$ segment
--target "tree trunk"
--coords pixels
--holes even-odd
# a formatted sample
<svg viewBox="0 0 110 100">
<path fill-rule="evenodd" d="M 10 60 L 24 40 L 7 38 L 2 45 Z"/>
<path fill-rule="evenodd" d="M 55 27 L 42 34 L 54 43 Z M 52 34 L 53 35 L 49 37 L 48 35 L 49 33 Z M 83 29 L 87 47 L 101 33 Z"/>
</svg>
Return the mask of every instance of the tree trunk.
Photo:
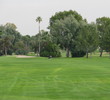
<svg viewBox="0 0 110 100">
<path fill-rule="evenodd" d="M 7 54 L 7 50 L 5 46 L 5 57 Z"/>
<path fill-rule="evenodd" d="M 100 52 L 100 57 L 102 57 L 103 51 L 102 49 Z"/>
<path fill-rule="evenodd" d="M 86 58 L 88 58 L 88 51 L 86 51 Z"/>
<path fill-rule="evenodd" d="M 40 40 L 39 42 L 39 58 L 40 56 Z"/>
<path fill-rule="evenodd" d="M 39 40 L 40 38 L 39 45 L 39 58 L 40 56 L 41 44 L 40 46 L 41 42 L 40 44 L 41 39 L 41 35 L 40 28 L 40 21 L 39 24 Z"/>
<path fill-rule="evenodd" d="M 40 33 L 40 21 L 39 23 L 39 35 Z"/>
<path fill-rule="evenodd" d="M 69 48 L 67 48 L 66 51 L 66 57 L 69 57 L 70 55 Z"/>
</svg>

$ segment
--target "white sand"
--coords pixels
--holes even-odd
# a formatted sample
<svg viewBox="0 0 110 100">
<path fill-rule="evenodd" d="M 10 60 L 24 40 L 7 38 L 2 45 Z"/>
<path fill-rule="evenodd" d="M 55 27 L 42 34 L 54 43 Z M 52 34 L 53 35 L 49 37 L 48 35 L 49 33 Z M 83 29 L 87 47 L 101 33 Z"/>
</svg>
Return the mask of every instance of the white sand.
<svg viewBox="0 0 110 100">
<path fill-rule="evenodd" d="M 16 58 L 34 58 L 36 56 L 29 56 L 21 55 L 17 55 Z"/>
</svg>

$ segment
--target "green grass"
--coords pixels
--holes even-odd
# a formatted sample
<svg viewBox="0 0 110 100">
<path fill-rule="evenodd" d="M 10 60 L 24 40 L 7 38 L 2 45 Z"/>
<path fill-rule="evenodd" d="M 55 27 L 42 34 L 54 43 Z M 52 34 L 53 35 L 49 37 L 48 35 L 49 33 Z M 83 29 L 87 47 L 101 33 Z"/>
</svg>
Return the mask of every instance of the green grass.
<svg viewBox="0 0 110 100">
<path fill-rule="evenodd" d="M 84 58 L 55 58 L 51 59 L 45 58 L 25 58 L 5 57 L 0 57 L 0 100 L 110 100 L 110 59 L 107 57 L 100 58 L 98 57 L 93 57 L 88 59 Z"/>
</svg>

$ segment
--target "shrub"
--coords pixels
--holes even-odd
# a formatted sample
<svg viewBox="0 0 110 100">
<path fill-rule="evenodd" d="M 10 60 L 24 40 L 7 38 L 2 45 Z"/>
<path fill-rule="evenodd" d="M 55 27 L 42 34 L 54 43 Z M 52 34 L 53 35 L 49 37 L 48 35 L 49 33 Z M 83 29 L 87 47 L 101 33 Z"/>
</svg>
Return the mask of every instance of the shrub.
<svg viewBox="0 0 110 100">
<path fill-rule="evenodd" d="M 72 49 L 71 52 L 72 57 L 84 57 L 86 54 L 86 52 L 79 50 L 81 51 L 79 51 Z"/>
<path fill-rule="evenodd" d="M 48 56 L 57 57 L 61 57 L 61 55 L 60 50 L 58 45 L 54 44 L 49 42 L 50 43 L 44 43 L 41 48 L 40 56 L 43 57 L 50 57 Z"/>
<path fill-rule="evenodd" d="M 15 54 L 18 55 L 25 55 L 29 52 L 28 51 L 21 49 L 17 50 L 16 50 Z"/>
</svg>

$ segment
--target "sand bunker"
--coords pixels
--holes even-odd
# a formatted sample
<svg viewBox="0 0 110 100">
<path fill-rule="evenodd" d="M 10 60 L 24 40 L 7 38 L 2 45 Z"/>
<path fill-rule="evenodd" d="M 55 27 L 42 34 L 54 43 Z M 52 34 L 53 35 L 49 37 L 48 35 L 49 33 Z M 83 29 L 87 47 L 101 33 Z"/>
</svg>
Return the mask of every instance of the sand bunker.
<svg viewBox="0 0 110 100">
<path fill-rule="evenodd" d="M 34 58 L 36 56 L 29 56 L 21 55 L 17 55 L 16 58 Z"/>
</svg>

